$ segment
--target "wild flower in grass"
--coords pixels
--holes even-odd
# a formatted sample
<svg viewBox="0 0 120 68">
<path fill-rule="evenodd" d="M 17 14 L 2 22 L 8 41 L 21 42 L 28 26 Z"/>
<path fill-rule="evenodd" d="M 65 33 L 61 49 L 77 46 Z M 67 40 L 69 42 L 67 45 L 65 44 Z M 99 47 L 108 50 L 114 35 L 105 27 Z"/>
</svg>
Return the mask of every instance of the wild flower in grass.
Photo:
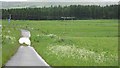
<svg viewBox="0 0 120 68">
<path fill-rule="evenodd" d="M 95 62 L 98 63 L 104 62 L 105 60 L 104 56 L 99 55 L 101 54 L 96 54 L 95 58 L 94 59 Z"/>
<path fill-rule="evenodd" d="M 8 30 L 8 33 L 10 33 L 10 30 Z"/>
<path fill-rule="evenodd" d="M 111 57 L 106 55 L 105 56 L 106 52 L 96 53 L 95 51 L 91 51 L 87 49 L 83 48 L 76 48 L 76 46 L 74 45 L 58 45 L 52 46 L 52 45 L 48 47 L 50 53 L 53 54 L 54 54 L 58 57 L 67 57 L 68 58 L 80 60 L 89 61 L 90 59 L 96 63 L 101 63 L 109 61 L 111 58 Z M 116 59 L 114 56 L 112 60 L 113 62 L 113 59 Z"/>
<path fill-rule="evenodd" d="M 12 43 L 13 44 L 14 44 L 13 40 Z"/>
<path fill-rule="evenodd" d="M 56 35 L 52 34 L 48 34 L 50 35 L 45 35 L 52 38 L 56 37 Z"/>
<path fill-rule="evenodd" d="M 37 34 L 38 37 L 41 35 Z"/>
<path fill-rule="evenodd" d="M 5 38 L 7 39 L 14 40 L 16 38 L 11 36 L 6 35 Z"/>
<path fill-rule="evenodd" d="M 35 28 L 30 28 L 33 30 Z"/>
</svg>

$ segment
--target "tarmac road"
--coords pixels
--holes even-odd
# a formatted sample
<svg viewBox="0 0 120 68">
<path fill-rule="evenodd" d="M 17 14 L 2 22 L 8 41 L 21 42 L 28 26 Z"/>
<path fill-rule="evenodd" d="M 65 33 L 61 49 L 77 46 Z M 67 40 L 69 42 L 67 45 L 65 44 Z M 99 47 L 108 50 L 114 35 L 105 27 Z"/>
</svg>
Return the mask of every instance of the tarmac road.
<svg viewBox="0 0 120 68">
<path fill-rule="evenodd" d="M 34 49 L 33 47 L 29 46 L 20 46 L 18 50 L 14 56 L 4 65 L 7 66 L 49 66 L 42 58 L 39 54 L 38 56 L 38 54 Z"/>
</svg>

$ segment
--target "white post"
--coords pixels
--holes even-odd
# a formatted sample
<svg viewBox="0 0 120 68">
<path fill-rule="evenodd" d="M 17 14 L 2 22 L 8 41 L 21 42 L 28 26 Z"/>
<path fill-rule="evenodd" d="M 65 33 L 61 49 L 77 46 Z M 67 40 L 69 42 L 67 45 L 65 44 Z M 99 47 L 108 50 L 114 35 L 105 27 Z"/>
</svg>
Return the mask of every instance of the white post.
<svg viewBox="0 0 120 68">
<path fill-rule="evenodd" d="M 8 23 L 10 23 L 11 18 L 11 14 L 9 14 Z"/>
</svg>

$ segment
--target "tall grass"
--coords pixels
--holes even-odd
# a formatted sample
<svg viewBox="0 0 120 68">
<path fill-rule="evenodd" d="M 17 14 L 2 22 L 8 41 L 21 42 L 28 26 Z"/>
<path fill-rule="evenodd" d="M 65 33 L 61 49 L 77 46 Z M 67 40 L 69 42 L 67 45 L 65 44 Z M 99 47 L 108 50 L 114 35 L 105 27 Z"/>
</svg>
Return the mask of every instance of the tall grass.
<svg viewBox="0 0 120 68">
<path fill-rule="evenodd" d="M 17 25 L 15 21 L 12 21 L 9 25 L 8 22 L 5 20 L 3 20 L 2 23 L 2 65 L 3 65 L 14 55 L 18 48 L 20 44 L 19 45 L 18 40 L 20 36 L 20 31 L 19 28 L 20 30 L 19 25 L 17 28 Z"/>
</svg>

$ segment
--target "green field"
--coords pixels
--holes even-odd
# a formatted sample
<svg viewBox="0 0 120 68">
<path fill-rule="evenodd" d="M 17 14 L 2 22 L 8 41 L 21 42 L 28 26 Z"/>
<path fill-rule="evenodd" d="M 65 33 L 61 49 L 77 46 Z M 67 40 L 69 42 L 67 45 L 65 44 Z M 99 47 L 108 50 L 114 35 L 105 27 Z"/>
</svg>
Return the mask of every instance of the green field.
<svg viewBox="0 0 120 68">
<path fill-rule="evenodd" d="M 17 50 L 17 48 L 18 48 L 20 44 L 19 45 L 18 40 L 20 36 L 20 32 L 21 31 L 17 30 L 16 26 L 14 29 L 14 25 L 11 23 L 12 24 L 8 24 L 6 20 L 3 20 L 2 23 L 2 65 L 4 65 L 11 57 L 12 56 L 14 55 Z"/>
<path fill-rule="evenodd" d="M 2 30 L 3 36 L 2 35 L 3 42 L 2 40 L 3 46 L 3 66 L 7 61 L 16 51 L 20 44 L 19 45 L 18 40 L 20 37 L 20 29 L 26 29 L 30 31 L 32 36 L 31 37 L 32 45 L 36 50 L 44 59 L 49 65 L 54 66 L 114 66 L 118 65 L 118 21 L 116 20 L 64 20 L 66 21 L 60 20 L 41 20 L 37 21 L 33 20 L 32 21 L 26 20 L 12 20 L 10 24 L 8 24 L 7 20 L 3 20 L 2 25 L 3 23 L 3 32 Z"/>
</svg>

